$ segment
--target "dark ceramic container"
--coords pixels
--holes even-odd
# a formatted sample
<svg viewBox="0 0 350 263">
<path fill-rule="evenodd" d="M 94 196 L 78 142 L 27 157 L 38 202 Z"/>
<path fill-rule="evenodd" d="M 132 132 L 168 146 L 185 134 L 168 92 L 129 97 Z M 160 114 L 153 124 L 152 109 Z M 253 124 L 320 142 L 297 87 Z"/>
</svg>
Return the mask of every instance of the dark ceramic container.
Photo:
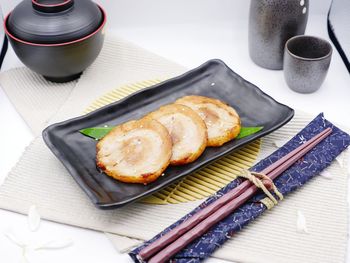
<svg viewBox="0 0 350 263">
<path fill-rule="evenodd" d="M 15 52 L 21 61 L 28 67 L 34 71 L 44 76 L 48 80 L 56 82 L 65 82 L 73 80 L 79 77 L 82 72 L 94 61 L 100 52 L 103 44 L 104 36 L 103 29 L 106 22 L 106 15 L 103 9 L 89 0 L 23 0 L 5 19 L 4 25 L 6 33 Z"/>
<path fill-rule="evenodd" d="M 0 28 L 0 70 L 2 65 L 2 64 L 4 60 L 5 56 L 7 52 L 8 46 L 8 41 L 5 35 L 3 28 Z M 3 21 L 2 11 L 0 5 L 0 20 Z"/>
<path fill-rule="evenodd" d="M 279 103 L 231 70 L 226 64 L 219 60 L 210 60 L 201 66 L 182 75 L 134 93 L 127 97 L 81 117 L 51 125 L 43 131 L 43 139 L 51 150 L 63 164 L 76 181 L 98 208 L 105 209 L 117 208 L 145 197 L 173 183 L 241 147 L 277 129 L 287 123 L 294 116 L 294 110 L 285 105 Z M 220 147 L 208 147 L 202 155 L 194 162 L 186 165 L 168 167 L 164 175 L 148 185 L 125 183 L 118 181 L 96 169 L 96 141 L 79 133 L 82 128 L 93 127 L 114 126 L 132 119 L 139 119 L 147 113 L 153 111 L 166 104 L 172 103 L 177 99 L 187 95 L 201 95 L 220 99 L 234 106 L 240 116 L 243 126 L 263 126 L 264 128 L 259 132 L 241 139 L 233 140 Z"/>
<path fill-rule="evenodd" d="M 259 66 L 270 69 L 279 70 L 283 68 L 283 58 L 284 46 L 287 40 L 294 36 L 304 34 L 308 18 L 309 0 L 251 0 L 249 19 L 249 53 L 252 60 Z"/>
<path fill-rule="evenodd" d="M 285 46 L 284 61 L 284 73 L 285 79 L 289 87 L 293 90 L 300 93 L 312 93 L 319 89 L 325 79 L 330 65 L 332 53 L 332 47 L 329 42 L 320 38 L 311 36 L 297 36 L 288 40 Z"/>
<path fill-rule="evenodd" d="M 338 51 L 350 74 L 350 33 L 349 35 L 350 29 L 350 0 L 333 0 L 328 14 L 328 21 L 327 25 L 330 38 Z"/>
</svg>

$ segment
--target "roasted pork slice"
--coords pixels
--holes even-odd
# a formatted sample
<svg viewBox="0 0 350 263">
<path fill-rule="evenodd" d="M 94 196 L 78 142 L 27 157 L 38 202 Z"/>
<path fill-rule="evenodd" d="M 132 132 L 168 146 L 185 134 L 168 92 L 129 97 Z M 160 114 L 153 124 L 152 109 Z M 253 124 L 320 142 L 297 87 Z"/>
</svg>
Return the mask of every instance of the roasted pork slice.
<svg viewBox="0 0 350 263">
<path fill-rule="evenodd" d="M 163 172 L 169 164 L 172 153 L 172 143 L 171 138 L 166 128 L 156 120 L 145 119 L 127 122 L 116 127 L 97 143 L 97 166 L 103 170 L 108 175 L 120 181 L 130 183 L 140 183 L 147 184 L 157 179 Z"/>
<path fill-rule="evenodd" d="M 189 107 L 199 114 L 204 121 L 206 125 L 208 134 L 208 141 L 207 146 L 217 147 L 222 145 L 227 142 L 235 138 L 240 133 L 241 125 L 240 118 L 235 109 L 220 100 L 201 96 L 189 95 L 191 96 L 186 96 L 179 99 L 174 103 L 184 105 Z"/>
<path fill-rule="evenodd" d="M 176 104 L 170 104 L 162 107 L 146 116 L 145 118 L 150 118 L 158 121 L 166 127 L 172 139 L 173 148 L 172 149 L 172 155 L 170 163 L 172 165 L 181 165 L 193 162 L 202 154 L 206 147 L 207 143 L 207 131 L 205 123 L 197 113 L 187 106 Z"/>
</svg>

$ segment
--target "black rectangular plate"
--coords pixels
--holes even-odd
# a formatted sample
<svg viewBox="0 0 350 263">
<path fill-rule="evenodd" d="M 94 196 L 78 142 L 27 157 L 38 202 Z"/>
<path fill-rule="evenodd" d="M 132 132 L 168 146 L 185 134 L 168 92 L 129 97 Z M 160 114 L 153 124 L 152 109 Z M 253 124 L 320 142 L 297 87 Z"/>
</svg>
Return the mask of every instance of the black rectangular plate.
<svg viewBox="0 0 350 263">
<path fill-rule="evenodd" d="M 96 207 L 103 209 L 116 208 L 135 201 L 152 193 L 228 154 L 240 147 L 279 128 L 289 121 L 294 116 L 294 110 L 277 102 L 258 88 L 245 80 L 234 72 L 220 60 L 210 60 L 201 66 L 182 75 L 137 92 L 117 102 L 113 103 L 86 115 L 49 126 L 43 132 L 44 141 L 66 168 L 80 186 L 87 194 Z M 236 109 L 241 118 L 243 126 L 264 126 L 263 130 L 251 136 L 229 142 L 218 148 L 207 148 L 203 154 L 194 163 L 176 167 L 168 167 L 165 172 L 165 176 L 160 177 L 154 182 L 147 185 L 122 183 L 100 172 L 96 167 L 95 159 L 96 149 L 96 141 L 79 133 L 79 129 L 108 125 L 116 125 L 132 119 L 137 119 L 165 104 L 171 103 L 183 96 L 196 94 L 216 98 L 225 101 Z"/>
</svg>

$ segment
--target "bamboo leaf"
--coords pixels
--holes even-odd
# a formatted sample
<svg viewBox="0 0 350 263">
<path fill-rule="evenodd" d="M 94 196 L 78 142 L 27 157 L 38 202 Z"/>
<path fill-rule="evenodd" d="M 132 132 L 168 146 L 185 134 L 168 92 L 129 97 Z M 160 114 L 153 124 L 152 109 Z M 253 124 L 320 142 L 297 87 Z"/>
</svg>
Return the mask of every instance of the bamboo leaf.
<svg viewBox="0 0 350 263">
<path fill-rule="evenodd" d="M 96 140 L 97 140 L 101 139 L 111 131 L 114 127 L 94 127 L 90 128 L 86 128 L 78 131 L 81 133 Z"/>
<path fill-rule="evenodd" d="M 257 127 L 241 127 L 241 130 L 239 134 L 236 138 L 237 139 L 241 139 L 245 137 L 249 136 L 258 132 L 262 130 L 264 128 L 261 126 Z"/>
<path fill-rule="evenodd" d="M 90 128 L 86 128 L 78 131 L 81 133 L 96 140 L 100 140 L 101 139 L 111 131 L 114 127 L 94 127 Z M 242 127 L 240 132 L 236 139 L 241 139 L 245 137 L 249 136 L 258 132 L 264 128 L 260 126 L 258 127 Z"/>
</svg>

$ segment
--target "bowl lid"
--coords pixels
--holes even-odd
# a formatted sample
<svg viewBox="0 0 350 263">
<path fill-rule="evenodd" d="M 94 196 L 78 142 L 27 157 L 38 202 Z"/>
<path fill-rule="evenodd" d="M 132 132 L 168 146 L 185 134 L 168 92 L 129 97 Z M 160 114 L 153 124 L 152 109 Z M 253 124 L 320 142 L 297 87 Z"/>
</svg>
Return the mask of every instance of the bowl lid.
<svg viewBox="0 0 350 263">
<path fill-rule="evenodd" d="M 102 12 L 96 4 L 89 0 L 24 0 L 10 13 L 6 24 L 8 31 L 16 37 L 22 40 L 34 43 L 47 44 L 52 44 L 68 42 L 76 40 L 86 36 L 92 33 L 99 27 L 102 22 L 103 18 Z"/>
</svg>

